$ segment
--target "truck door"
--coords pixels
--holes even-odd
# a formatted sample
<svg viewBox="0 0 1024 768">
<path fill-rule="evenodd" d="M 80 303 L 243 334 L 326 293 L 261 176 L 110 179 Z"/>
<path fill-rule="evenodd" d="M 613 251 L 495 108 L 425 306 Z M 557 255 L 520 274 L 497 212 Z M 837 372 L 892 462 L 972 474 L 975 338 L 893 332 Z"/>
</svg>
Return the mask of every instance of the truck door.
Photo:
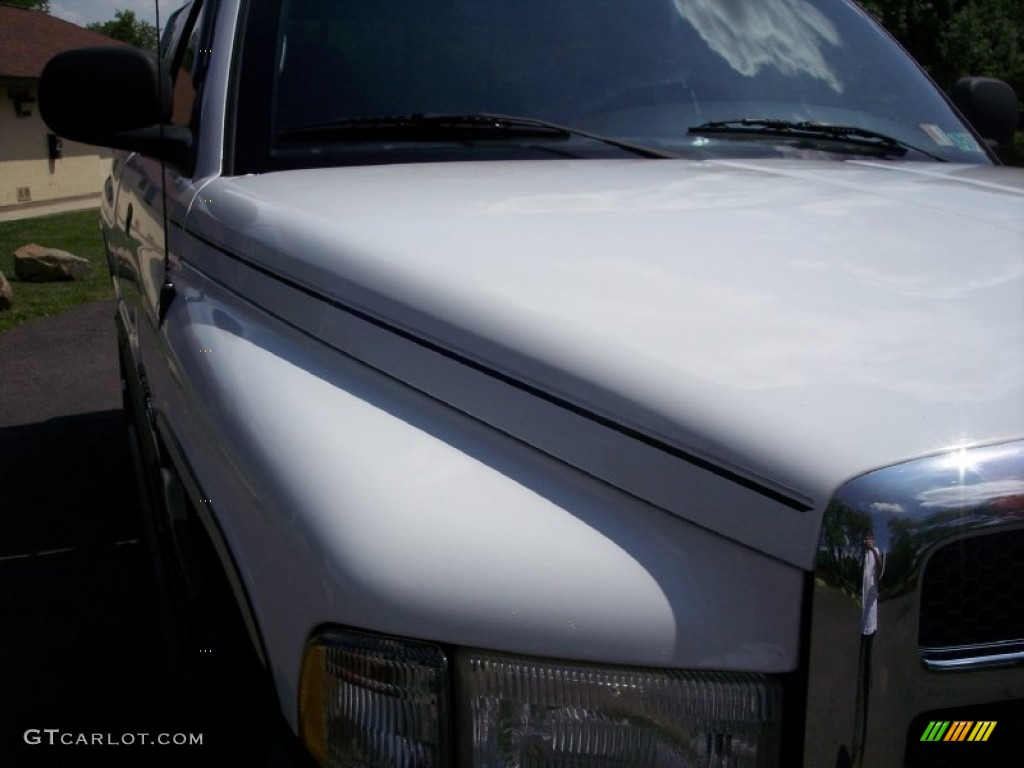
<svg viewBox="0 0 1024 768">
<path fill-rule="evenodd" d="M 140 387 L 143 401 L 150 399 L 148 373 L 160 365 L 160 328 L 163 312 L 174 294 L 166 280 L 168 258 L 180 240 L 185 214 L 194 194 L 192 186 L 187 180 L 190 169 L 134 152 L 126 158 L 120 172 L 113 225 L 118 231 L 108 233 L 108 242 L 116 247 L 113 262 L 118 265 L 114 280 L 118 287 L 118 314 L 126 365 L 133 370 L 128 382 Z M 196 82 L 192 76 L 203 0 L 194 0 L 185 4 L 169 17 L 160 41 L 161 64 L 171 72 L 174 85 L 174 126 L 195 127 Z"/>
</svg>

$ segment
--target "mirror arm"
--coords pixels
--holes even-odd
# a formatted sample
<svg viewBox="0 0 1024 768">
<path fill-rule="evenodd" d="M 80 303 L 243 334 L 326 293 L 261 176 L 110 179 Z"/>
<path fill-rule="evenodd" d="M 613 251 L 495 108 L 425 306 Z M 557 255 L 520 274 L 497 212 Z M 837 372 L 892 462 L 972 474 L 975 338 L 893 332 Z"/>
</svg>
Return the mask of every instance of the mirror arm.
<svg viewBox="0 0 1024 768">
<path fill-rule="evenodd" d="M 193 137 L 192 132 L 188 127 L 177 125 L 154 125 L 148 127 L 97 137 L 92 140 L 88 137 L 79 137 L 75 139 L 81 142 L 141 153 L 150 156 L 160 158 L 182 170 L 188 170 L 192 159 L 192 149 Z"/>
</svg>

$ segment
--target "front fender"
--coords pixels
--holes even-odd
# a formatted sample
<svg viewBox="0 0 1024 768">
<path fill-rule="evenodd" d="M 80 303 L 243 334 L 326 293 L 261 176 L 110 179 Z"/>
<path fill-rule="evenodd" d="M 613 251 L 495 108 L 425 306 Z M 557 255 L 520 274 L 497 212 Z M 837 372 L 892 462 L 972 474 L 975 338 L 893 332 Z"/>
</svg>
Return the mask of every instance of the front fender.
<svg viewBox="0 0 1024 768">
<path fill-rule="evenodd" d="M 316 626 L 331 623 L 450 644 L 561 658 L 651 666 L 784 672 L 797 668 L 803 573 L 623 493 L 346 356 L 268 315 L 186 265 L 174 278 L 179 293 L 166 318 L 170 376 L 160 408 L 190 464 L 229 547 L 261 631 L 284 711 L 293 717 L 303 644 Z"/>
</svg>

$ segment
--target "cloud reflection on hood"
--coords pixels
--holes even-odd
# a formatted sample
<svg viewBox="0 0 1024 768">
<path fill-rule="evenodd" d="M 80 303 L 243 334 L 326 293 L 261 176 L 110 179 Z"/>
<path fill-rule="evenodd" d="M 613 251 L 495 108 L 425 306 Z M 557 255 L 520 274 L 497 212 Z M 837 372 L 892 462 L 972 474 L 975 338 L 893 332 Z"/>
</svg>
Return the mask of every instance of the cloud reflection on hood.
<svg viewBox="0 0 1024 768">
<path fill-rule="evenodd" d="M 1012 478 L 967 485 L 957 485 L 932 489 L 918 494 L 916 498 L 922 508 L 930 509 L 951 510 L 960 509 L 964 510 L 991 504 L 1007 498 L 1024 498 L 1024 480 Z"/>
<path fill-rule="evenodd" d="M 837 93 L 843 92 L 843 85 L 829 67 L 821 51 L 823 41 L 837 47 L 841 42 L 835 26 L 813 6 L 803 0 L 759 0 L 752 2 L 741 0 L 673 0 L 677 10 L 697 31 L 710 48 L 724 58 L 732 68 L 746 76 L 755 76 L 764 67 L 773 66 L 786 76 L 805 74 L 823 81 Z"/>
</svg>

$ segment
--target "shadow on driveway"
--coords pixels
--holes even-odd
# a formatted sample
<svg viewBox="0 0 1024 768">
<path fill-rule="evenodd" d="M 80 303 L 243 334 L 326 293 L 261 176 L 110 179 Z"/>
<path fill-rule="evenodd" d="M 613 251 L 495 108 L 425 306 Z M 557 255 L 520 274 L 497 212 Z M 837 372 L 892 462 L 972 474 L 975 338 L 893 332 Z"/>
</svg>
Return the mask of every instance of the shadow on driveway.
<svg viewBox="0 0 1024 768">
<path fill-rule="evenodd" d="M 207 765 L 214 733 L 204 732 L 204 746 L 141 746 L 139 733 L 155 741 L 159 734 L 203 733 L 204 725 L 193 716 L 179 674 L 167 660 L 121 413 L 111 306 L 102 303 L 28 324 L 0 335 L 0 691 L 0 764 L 13 766 L 142 765 Z"/>
</svg>

